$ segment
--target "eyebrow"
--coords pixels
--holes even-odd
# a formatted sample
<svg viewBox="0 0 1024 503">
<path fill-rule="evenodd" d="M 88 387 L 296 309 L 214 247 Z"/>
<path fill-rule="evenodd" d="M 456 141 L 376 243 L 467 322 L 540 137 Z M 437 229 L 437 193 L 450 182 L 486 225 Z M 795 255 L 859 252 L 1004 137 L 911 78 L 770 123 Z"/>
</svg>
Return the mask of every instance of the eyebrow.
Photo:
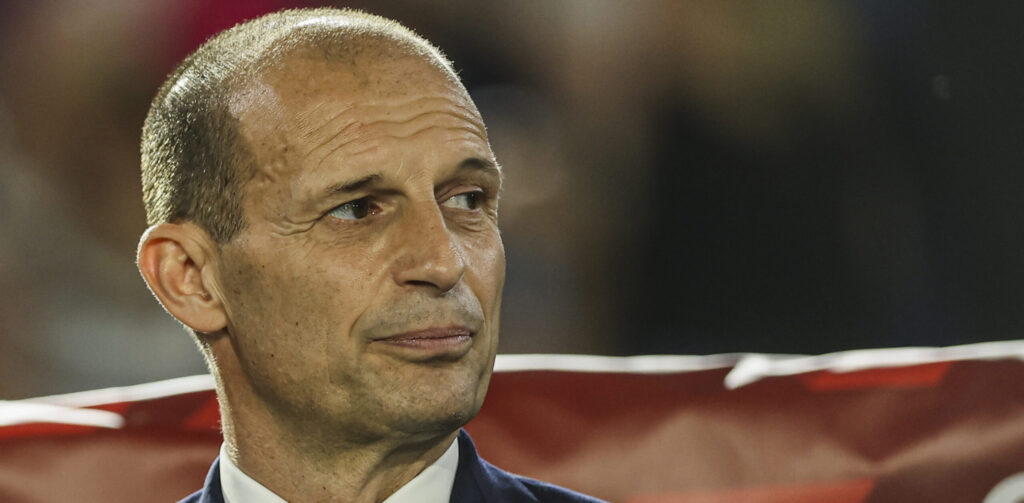
<svg viewBox="0 0 1024 503">
<path fill-rule="evenodd" d="M 498 165 L 494 162 L 484 158 L 472 157 L 465 159 L 460 163 L 455 171 L 462 171 L 466 170 L 473 171 L 479 171 L 491 176 L 496 177 L 500 183 L 503 179 L 503 174 Z"/>
<path fill-rule="evenodd" d="M 381 181 L 384 177 L 379 173 L 374 173 L 355 180 L 337 183 L 327 188 L 324 193 L 328 196 L 342 195 L 357 192 Z M 471 157 L 460 162 L 455 171 L 479 171 L 498 178 L 499 182 L 503 179 L 503 175 L 499 167 L 494 162 L 484 158 Z"/>
<path fill-rule="evenodd" d="M 495 173 L 493 174 L 500 174 L 498 169 L 495 163 L 487 159 L 482 158 L 472 157 L 464 160 L 459 164 L 458 169 L 463 169 L 467 168 L 475 170 L 490 171 Z"/>
<path fill-rule="evenodd" d="M 356 192 L 365 188 L 368 186 L 380 181 L 383 177 L 378 173 L 374 173 L 356 180 L 343 182 L 330 186 L 325 192 L 329 195 L 334 195 L 351 193 Z"/>
</svg>

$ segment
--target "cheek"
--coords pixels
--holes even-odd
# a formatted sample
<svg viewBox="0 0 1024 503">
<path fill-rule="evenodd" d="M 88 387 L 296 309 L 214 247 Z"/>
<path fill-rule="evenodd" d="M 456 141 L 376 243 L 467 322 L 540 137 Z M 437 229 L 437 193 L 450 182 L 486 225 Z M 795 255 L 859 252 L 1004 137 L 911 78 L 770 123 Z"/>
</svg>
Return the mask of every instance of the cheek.
<svg viewBox="0 0 1024 503">
<path fill-rule="evenodd" d="M 505 255 L 502 241 L 496 229 L 493 233 L 481 234 L 465 239 L 463 243 L 468 267 L 472 274 L 477 287 L 477 295 L 481 296 L 480 301 L 485 304 L 493 302 L 500 303 L 500 299 L 505 277 Z"/>
<path fill-rule="evenodd" d="M 487 318 L 487 323 L 491 336 L 489 351 L 493 353 L 497 347 L 502 293 L 505 277 L 505 256 L 502 241 L 496 230 L 492 234 L 480 235 L 464 238 L 462 243 L 465 259 L 467 263 L 466 282 L 477 298 Z"/>
<path fill-rule="evenodd" d="M 281 255 L 258 261 L 253 260 L 239 263 L 231 277 L 227 305 L 230 321 L 229 327 L 235 340 L 239 359 L 254 377 L 263 375 L 267 380 L 299 382 L 322 378 L 329 365 L 328 359 L 332 346 L 349 340 L 349 330 L 363 307 L 360 302 L 360 292 L 347 285 L 365 285 L 365 281 L 351 281 L 332 261 L 321 261 L 309 256 L 289 262 Z"/>
</svg>

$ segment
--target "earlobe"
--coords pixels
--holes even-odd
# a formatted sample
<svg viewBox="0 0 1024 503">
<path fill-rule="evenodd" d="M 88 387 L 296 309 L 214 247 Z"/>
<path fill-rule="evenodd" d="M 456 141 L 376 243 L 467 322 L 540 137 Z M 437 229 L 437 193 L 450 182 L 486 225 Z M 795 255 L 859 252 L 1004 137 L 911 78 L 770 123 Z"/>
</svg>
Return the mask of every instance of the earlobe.
<svg viewBox="0 0 1024 503">
<path fill-rule="evenodd" d="M 177 224 L 165 223 L 150 227 L 141 238 L 138 251 L 138 267 L 149 288 L 169 313 L 184 324 L 199 332 L 208 333 L 220 331 L 227 325 L 227 318 L 222 301 L 215 286 L 211 282 L 216 280 L 210 269 L 214 266 L 214 248 L 207 234 L 192 223 Z"/>
</svg>

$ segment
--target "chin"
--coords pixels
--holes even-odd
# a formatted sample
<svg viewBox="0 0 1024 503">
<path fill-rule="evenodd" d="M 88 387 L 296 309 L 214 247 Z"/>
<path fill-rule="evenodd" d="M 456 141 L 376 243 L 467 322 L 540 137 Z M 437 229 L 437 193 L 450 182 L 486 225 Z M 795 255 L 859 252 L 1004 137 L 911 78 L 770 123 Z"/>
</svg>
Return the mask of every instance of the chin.
<svg viewBox="0 0 1024 503">
<path fill-rule="evenodd" d="M 419 401 L 412 407 L 407 408 L 396 415 L 397 423 L 402 425 L 398 428 L 407 433 L 414 433 L 435 435 L 448 434 L 461 428 L 476 416 L 482 404 L 482 396 L 478 398 L 474 393 L 459 397 L 449 395 L 443 398 L 454 399 L 456 400 Z"/>
</svg>

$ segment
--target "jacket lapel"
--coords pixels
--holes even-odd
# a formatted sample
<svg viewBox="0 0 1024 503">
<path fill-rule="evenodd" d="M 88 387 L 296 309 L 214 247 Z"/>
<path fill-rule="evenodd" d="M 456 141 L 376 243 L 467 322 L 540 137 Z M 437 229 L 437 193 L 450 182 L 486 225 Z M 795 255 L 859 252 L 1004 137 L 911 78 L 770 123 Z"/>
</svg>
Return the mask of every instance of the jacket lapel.
<svg viewBox="0 0 1024 503">
<path fill-rule="evenodd" d="M 203 488 L 199 494 L 199 498 L 196 503 L 224 503 L 220 479 L 219 464 L 219 457 L 214 461 L 205 481 Z"/>
<path fill-rule="evenodd" d="M 491 490 L 488 478 L 483 471 L 483 467 L 476 451 L 474 444 L 465 430 L 460 430 L 458 437 L 459 451 L 459 460 L 451 496 L 450 503 L 483 502 L 487 500 L 486 496 Z"/>
</svg>

